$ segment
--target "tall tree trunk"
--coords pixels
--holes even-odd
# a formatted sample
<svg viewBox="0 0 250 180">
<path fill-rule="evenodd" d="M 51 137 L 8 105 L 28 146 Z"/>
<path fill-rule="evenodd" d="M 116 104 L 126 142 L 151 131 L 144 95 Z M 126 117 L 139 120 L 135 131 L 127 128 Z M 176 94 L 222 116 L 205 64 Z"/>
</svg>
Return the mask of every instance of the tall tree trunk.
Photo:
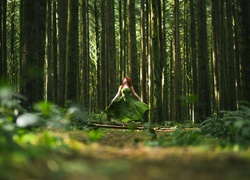
<svg viewBox="0 0 250 180">
<path fill-rule="evenodd" d="M 136 36 L 135 17 L 135 0 L 128 0 L 128 46 L 129 56 L 128 56 L 130 68 L 129 66 L 129 73 L 133 81 L 133 85 L 135 89 L 135 91 L 138 91 L 140 89 L 138 88 L 139 82 L 139 64 L 137 58 L 137 51 L 136 40 Z"/>
<path fill-rule="evenodd" d="M 52 34 L 52 97 L 53 95 L 52 99 L 54 103 L 58 103 L 57 94 L 58 84 L 58 73 L 57 69 L 58 57 L 58 47 L 57 49 L 58 44 L 58 40 L 57 36 L 58 32 L 57 25 L 57 2 L 55 1 L 53 1 L 53 8 L 52 13 L 53 16 L 52 21 L 53 19 L 52 26 L 53 27 Z"/>
<path fill-rule="evenodd" d="M 82 49 L 81 47 L 82 54 L 82 58 L 81 56 L 82 62 L 82 68 L 81 66 L 82 74 L 82 82 L 81 91 L 84 91 L 81 93 L 83 96 L 83 107 L 86 109 L 90 108 L 89 107 L 89 68 L 90 64 L 89 66 L 88 45 L 88 35 L 87 31 L 88 27 L 87 23 L 88 5 L 88 1 L 86 0 L 82 0 L 82 13 L 81 11 L 82 17 L 82 29 L 81 27 L 82 33 Z"/>
<path fill-rule="evenodd" d="M 58 105 L 63 106 L 65 103 L 66 98 L 65 96 L 66 80 L 65 82 L 66 74 L 66 50 L 67 30 L 67 13 L 68 1 L 66 0 L 57 0 L 58 8 L 57 6 L 58 16 L 58 47 L 57 45 L 58 51 L 58 59 L 57 66 L 58 80 L 57 97 L 58 101 Z"/>
<path fill-rule="evenodd" d="M 172 106 L 173 103 L 174 105 L 174 82 L 173 84 L 174 78 L 174 72 L 173 74 L 174 70 L 174 45 L 173 38 L 171 38 L 170 45 L 170 67 L 169 72 L 170 70 L 170 105 L 171 103 L 170 109 L 169 107 L 170 113 L 170 120 L 171 118 L 174 122 L 174 116 L 175 118 L 174 111 L 174 106 Z"/>
<path fill-rule="evenodd" d="M 107 69 L 106 46 L 106 10 L 106 0 L 104 1 L 105 0 L 101 1 L 101 72 L 102 82 L 101 80 L 102 102 L 101 100 L 102 109 L 104 110 L 108 103 L 109 103 L 107 87 Z"/>
<path fill-rule="evenodd" d="M 109 97 L 108 98 L 108 104 L 117 92 L 116 75 L 116 56 L 115 39 L 114 14 L 114 0 L 106 0 L 106 8 L 107 6 L 106 13 L 106 41 L 107 63 L 107 82 L 108 92 L 107 92 Z"/>
<path fill-rule="evenodd" d="M 236 85 L 236 94 L 237 102 L 238 104 L 238 100 L 241 99 L 241 67 L 240 62 L 239 39 L 239 26 L 238 9 L 238 0 L 234 0 L 233 3 L 233 14 L 234 18 L 233 21 L 235 22 L 233 27 L 234 32 L 234 36 L 235 54 L 235 67 Z"/>
<path fill-rule="evenodd" d="M 145 9 L 145 5 L 146 5 L 144 0 L 141 0 L 141 10 L 140 14 L 141 20 L 141 32 L 140 30 L 142 40 L 141 41 L 141 46 L 140 53 L 141 51 L 140 62 L 140 81 L 141 93 L 141 97 L 143 100 L 143 101 L 147 103 L 148 102 L 147 98 L 146 87 L 146 74 L 147 70 L 146 53 L 146 18 L 145 13 L 146 15 Z M 146 115 L 144 118 L 145 123 L 147 120 L 148 122 L 148 118 Z"/>
<path fill-rule="evenodd" d="M 102 80 L 101 67 L 102 64 L 100 54 L 101 47 L 100 38 L 100 29 L 101 27 L 99 21 L 100 23 L 101 14 L 99 10 L 100 10 L 100 6 L 98 1 L 96 0 L 95 0 L 94 5 L 95 26 L 95 30 L 96 40 L 95 38 L 96 44 L 96 50 L 97 48 L 96 54 L 97 60 L 97 73 L 96 82 L 97 86 L 96 91 L 96 106 L 97 112 L 104 110 L 102 108 L 102 104 L 103 98 L 101 92 L 102 94 L 102 89 L 101 84 Z"/>
<path fill-rule="evenodd" d="M 14 88 L 18 83 L 17 79 L 18 75 L 18 59 L 15 51 L 16 45 L 15 46 L 16 40 L 16 27 L 17 27 L 15 19 L 16 17 L 16 3 L 17 2 L 13 1 L 9 4 L 11 4 L 11 15 L 12 13 L 11 20 L 11 35 L 10 42 L 11 40 L 10 47 L 10 60 L 9 75 L 10 83 Z"/>
<path fill-rule="evenodd" d="M 66 69 L 66 100 L 73 103 L 73 104 L 77 102 L 77 87 L 79 78 L 78 77 L 78 72 L 79 54 L 78 33 L 78 1 L 74 1 L 68 0 L 68 19 L 67 40 L 67 49 L 66 54 L 67 52 L 66 58 L 67 56 Z"/>
<path fill-rule="evenodd" d="M 169 120 L 169 106 L 168 108 L 169 101 L 168 94 L 169 96 L 168 81 L 168 76 L 169 70 L 167 67 L 167 62 L 166 51 L 167 47 L 166 46 L 166 42 L 165 40 L 167 39 L 166 32 L 166 26 L 163 25 L 166 24 L 166 3 L 164 0 L 162 3 L 162 25 L 163 23 L 162 29 L 162 33 L 161 31 L 162 37 L 159 39 L 161 39 L 162 49 L 161 53 L 162 61 L 163 80 L 162 91 L 163 89 L 162 96 L 162 122 Z"/>
<path fill-rule="evenodd" d="M 174 18 L 175 24 L 174 37 L 175 39 L 174 44 L 175 46 L 174 53 L 174 121 L 181 121 L 182 119 L 182 109 L 180 100 L 182 95 L 182 88 L 181 69 L 181 65 L 180 46 L 180 27 L 179 16 L 180 12 L 179 7 L 179 0 L 175 0 L 175 7 Z"/>
<path fill-rule="evenodd" d="M 235 111 L 237 106 L 236 105 L 236 95 L 235 76 L 235 65 L 234 52 L 233 33 L 233 23 L 232 16 L 233 18 L 232 7 L 232 0 L 227 0 L 226 3 L 226 12 L 227 28 L 227 81 L 228 87 L 227 85 L 228 97 L 227 95 L 228 103 L 228 108 L 227 110 Z"/>
<path fill-rule="evenodd" d="M 149 46 L 150 48 L 151 56 L 149 56 L 149 73 L 150 77 L 149 82 L 150 82 L 149 86 L 150 96 L 149 95 L 150 101 L 150 106 L 152 107 L 150 111 L 150 121 L 156 123 L 162 123 L 162 81 L 163 61 L 161 51 L 163 50 L 161 38 L 162 38 L 162 17 L 160 11 L 161 13 L 161 1 L 150 1 L 150 21 L 149 19 L 150 27 L 149 32 L 150 42 Z"/>
<path fill-rule="evenodd" d="M 148 84 L 149 88 L 148 92 L 149 106 L 150 104 L 149 114 L 149 118 L 150 122 L 153 122 L 155 119 L 154 115 L 155 117 L 154 111 L 155 113 L 154 100 L 154 80 L 153 63 L 153 58 L 151 55 L 152 49 L 153 29 L 153 20 L 152 20 L 154 16 L 153 17 L 152 2 L 153 4 L 152 0 L 148 0 L 147 17 L 147 38 L 148 36 L 147 44 L 148 49 L 147 47 L 148 71 Z"/>
<path fill-rule="evenodd" d="M 239 46 L 240 52 L 240 57 L 242 72 L 241 76 L 242 78 L 242 96 L 240 100 L 242 100 L 250 102 L 250 75 L 249 77 L 250 71 L 250 65 L 249 61 L 250 57 L 249 51 L 250 53 L 250 40 L 249 36 L 250 32 L 250 20 L 249 22 L 250 16 L 250 1 L 248 0 L 240 0 L 239 2 L 238 0 L 239 6 L 239 33 L 240 48 Z"/>
<path fill-rule="evenodd" d="M 195 5 L 193 0 L 190 0 L 190 56 L 191 60 L 192 80 L 192 89 L 191 91 L 194 96 L 197 96 L 197 56 L 196 49 L 197 51 L 196 44 L 196 26 L 195 21 L 196 23 L 195 9 L 194 7 Z M 197 103 L 194 99 L 192 106 L 192 119 L 194 122 L 197 115 Z"/>
<path fill-rule="evenodd" d="M 52 91 L 52 58 L 51 53 L 52 47 L 51 49 L 52 44 L 52 40 L 51 31 L 52 27 L 51 26 L 51 10 L 52 12 L 51 6 L 51 2 L 50 0 L 46 0 L 47 4 L 46 2 L 46 49 L 45 66 L 45 71 L 46 69 L 45 78 L 45 99 L 51 101 L 52 101 L 53 96 Z"/>
<path fill-rule="evenodd" d="M 208 61 L 207 40 L 207 35 L 206 14 L 206 0 L 197 0 L 197 20 L 198 40 L 198 91 L 198 118 L 202 121 L 211 115 L 211 102 L 210 91 L 209 70 L 208 65 L 209 65 Z"/>
<path fill-rule="evenodd" d="M 227 67 L 226 60 L 226 44 L 225 37 L 226 39 L 225 32 L 226 34 L 225 25 L 225 20 L 224 15 L 225 17 L 224 10 L 224 0 L 219 2 L 219 17 L 217 17 L 219 22 L 218 35 L 218 67 L 219 73 L 218 71 L 219 77 L 219 109 L 222 110 L 227 109 L 228 104 L 227 103 L 227 89 L 226 87 L 227 83 L 227 79 L 226 74 L 227 76 L 226 67 Z"/>
<path fill-rule="evenodd" d="M 120 36 L 119 41 L 119 61 L 117 62 L 119 67 L 120 67 L 119 72 L 118 79 L 120 83 L 123 79 L 123 78 L 129 75 L 129 71 L 128 73 L 130 67 L 127 66 L 129 66 L 130 58 L 128 61 L 128 51 L 129 45 L 127 45 L 128 39 L 128 17 L 128 6 L 127 8 L 128 3 L 127 0 L 119 0 L 119 32 Z"/>
<path fill-rule="evenodd" d="M 212 55 L 213 67 L 213 89 L 214 95 L 213 93 L 214 100 L 213 104 L 214 110 L 214 112 L 218 113 L 219 109 L 220 92 L 219 79 L 219 54 L 218 50 L 219 46 L 219 35 L 218 31 L 222 31 L 219 28 L 219 19 L 218 17 L 220 16 L 219 11 L 219 1 L 215 0 L 212 0 L 212 51 L 213 57 Z"/>
<path fill-rule="evenodd" d="M 0 51 L 1 69 L 0 69 L 1 71 L 0 76 L 1 74 L 0 82 L 3 81 L 7 81 L 7 52 L 6 35 L 7 30 L 6 27 L 6 22 L 7 4 L 7 0 L 1 0 L 0 5 L 0 13 L 1 11 L 0 18 Z"/>
<path fill-rule="evenodd" d="M 31 107 L 33 103 L 38 101 L 44 99 L 44 68 L 45 46 L 45 33 L 46 5 L 46 1 L 30 0 L 26 0 L 24 3 L 22 11 L 23 11 L 23 31 L 23 44 L 21 44 L 22 52 L 22 67 L 21 75 L 22 79 L 21 84 L 22 86 L 21 93 L 26 96 L 28 100 L 25 104 L 29 107 Z"/>
<path fill-rule="evenodd" d="M 122 1 L 123 3 L 123 0 L 119 0 L 119 29 L 120 38 L 119 45 L 119 66 L 120 70 L 119 73 L 119 78 L 118 78 L 121 82 L 122 80 L 125 76 L 126 76 L 124 72 L 125 72 L 124 50 L 125 44 L 123 43 L 124 41 L 124 33 L 123 35 L 124 22 L 126 17 L 123 17 L 123 6 L 124 8 Z"/>
</svg>

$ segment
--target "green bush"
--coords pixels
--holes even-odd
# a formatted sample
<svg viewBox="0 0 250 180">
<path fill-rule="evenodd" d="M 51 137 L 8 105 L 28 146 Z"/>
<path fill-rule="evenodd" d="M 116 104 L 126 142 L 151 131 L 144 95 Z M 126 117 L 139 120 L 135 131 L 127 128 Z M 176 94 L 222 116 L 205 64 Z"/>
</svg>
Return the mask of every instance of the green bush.
<svg viewBox="0 0 250 180">
<path fill-rule="evenodd" d="M 227 111 L 223 112 L 222 111 L 223 115 L 222 117 L 218 117 L 218 116 L 210 118 L 206 120 L 202 123 L 200 124 L 200 128 L 205 135 L 210 136 L 221 138 L 233 143 L 249 144 L 250 140 L 250 108 L 245 106 L 241 106 L 238 111 Z"/>
</svg>

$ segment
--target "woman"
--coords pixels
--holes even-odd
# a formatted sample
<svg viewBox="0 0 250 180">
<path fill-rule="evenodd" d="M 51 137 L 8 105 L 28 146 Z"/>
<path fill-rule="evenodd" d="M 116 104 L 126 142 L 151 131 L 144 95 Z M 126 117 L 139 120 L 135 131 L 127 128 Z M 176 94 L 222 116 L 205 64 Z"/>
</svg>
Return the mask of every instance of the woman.
<svg viewBox="0 0 250 180">
<path fill-rule="evenodd" d="M 110 106 L 104 111 L 108 114 L 122 121 L 123 122 L 127 122 L 135 120 L 141 120 L 144 114 L 149 108 L 148 104 L 143 103 L 141 98 L 137 95 L 133 88 L 132 81 L 129 77 L 125 77 L 123 81 L 123 84 L 120 86 L 116 95 L 111 102 Z"/>
</svg>

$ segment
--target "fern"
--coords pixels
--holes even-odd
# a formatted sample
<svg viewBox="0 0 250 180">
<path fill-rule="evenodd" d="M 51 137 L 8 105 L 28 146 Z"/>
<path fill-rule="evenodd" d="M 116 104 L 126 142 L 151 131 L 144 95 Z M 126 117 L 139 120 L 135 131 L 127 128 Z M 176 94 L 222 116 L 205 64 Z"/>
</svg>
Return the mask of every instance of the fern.
<svg viewBox="0 0 250 180">
<path fill-rule="evenodd" d="M 210 118 L 206 120 L 202 123 L 200 125 L 200 129 L 202 130 L 203 134 L 228 140 L 231 142 L 236 143 L 248 144 L 250 140 L 250 108 L 245 106 L 241 106 L 238 111 L 225 111 L 221 113 L 223 113 L 223 117 L 217 117 L 217 116 Z"/>
</svg>

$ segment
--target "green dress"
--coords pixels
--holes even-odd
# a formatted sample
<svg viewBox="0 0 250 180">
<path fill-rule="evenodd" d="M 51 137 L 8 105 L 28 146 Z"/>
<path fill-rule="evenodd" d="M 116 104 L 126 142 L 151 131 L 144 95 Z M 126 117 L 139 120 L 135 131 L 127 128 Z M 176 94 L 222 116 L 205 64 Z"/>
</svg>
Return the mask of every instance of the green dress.
<svg viewBox="0 0 250 180">
<path fill-rule="evenodd" d="M 135 120 L 141 120 L 144 114 L 148 109 L 149 111 L 149 106 L 146 104 L 140 101 L 133 96 L 130 89 L 130 88 L 125 87 L 127 88 L 122 88 L 121 93 L 122 95 L 118 98 L 111 104 L 106 108 L 105 112 L 115 118 L 123 122 L 127 122 Z"/>
</svg>

